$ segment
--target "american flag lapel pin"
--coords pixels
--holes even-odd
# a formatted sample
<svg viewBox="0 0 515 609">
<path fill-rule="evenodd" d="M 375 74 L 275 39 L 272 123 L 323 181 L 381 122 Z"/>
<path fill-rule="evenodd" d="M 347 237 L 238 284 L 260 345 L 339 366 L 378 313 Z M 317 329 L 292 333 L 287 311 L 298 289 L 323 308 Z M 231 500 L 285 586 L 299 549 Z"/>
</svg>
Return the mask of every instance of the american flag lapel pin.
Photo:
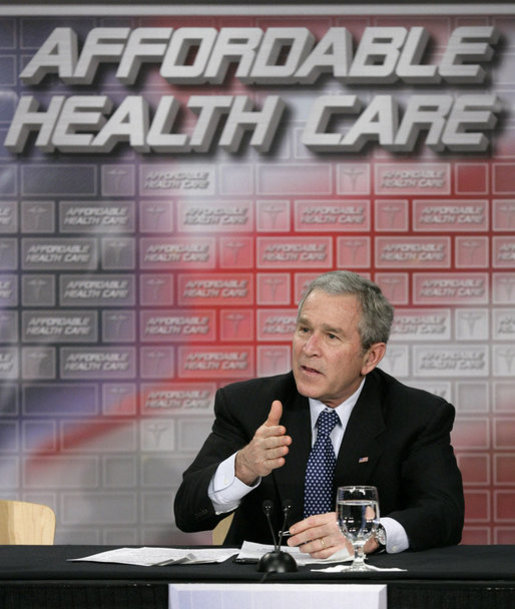
<svg viewBox="0 0 515 609">
<path fill-rule="evenodd" d="M 358 463 L 362 464 L 363 463 L 367 463 L 369 459 L 369 457 L 367 456 L 366 456 L 359 458 L 359 459 Z"/>
</svg>

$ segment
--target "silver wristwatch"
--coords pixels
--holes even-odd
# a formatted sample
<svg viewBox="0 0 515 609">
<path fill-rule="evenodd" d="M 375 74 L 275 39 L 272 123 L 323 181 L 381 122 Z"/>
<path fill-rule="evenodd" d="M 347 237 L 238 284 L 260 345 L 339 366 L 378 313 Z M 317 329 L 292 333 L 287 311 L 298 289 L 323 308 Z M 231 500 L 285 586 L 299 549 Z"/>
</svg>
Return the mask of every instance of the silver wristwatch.
<svg viewBox="0 0 515 609">
<path fill-rule="evenodd" d="M 379 550 L 386 548 L 386 531 L 383 525 L 379 524 L 377 528 L 375 533 L 375 537 L 379 545 Z"/>
</svg>

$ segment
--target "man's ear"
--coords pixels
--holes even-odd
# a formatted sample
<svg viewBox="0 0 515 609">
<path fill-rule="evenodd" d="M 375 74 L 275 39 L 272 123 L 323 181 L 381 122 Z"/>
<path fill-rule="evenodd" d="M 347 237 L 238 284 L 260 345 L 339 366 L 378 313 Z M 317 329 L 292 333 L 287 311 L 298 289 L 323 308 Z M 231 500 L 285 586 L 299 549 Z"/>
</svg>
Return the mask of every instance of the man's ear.
<svg viewBox="0 0 515 609">
<path fill-rule="evenodd" d="M 364 356 L 363 362 L 363 366 L 361 372 L 363 376 L 367 374 L 373 370 L 377 366 L 384 356 L 386 351 L 386 343 L 382 342 L 378 342 L 371 345 L 367 351 Z"/>
</svg>

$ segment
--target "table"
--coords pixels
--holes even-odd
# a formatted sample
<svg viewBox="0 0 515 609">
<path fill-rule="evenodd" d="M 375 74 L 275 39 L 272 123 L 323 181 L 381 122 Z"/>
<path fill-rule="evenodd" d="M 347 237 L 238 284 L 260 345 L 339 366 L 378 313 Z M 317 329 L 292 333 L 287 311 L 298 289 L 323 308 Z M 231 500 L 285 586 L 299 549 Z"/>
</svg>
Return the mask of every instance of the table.
<svg viewBox="0 0 515 609">
<path fill-rule="evenodd" d="M 6 609 L 167 609 L 168 582 L 217 582 L 221 583 L 258 582 L 264 577 L 252 564 L 235 564 L 230 560 L 220 564 L 200 565 L 179 565 L 164 567 L 138 567 L 127 565 L 66 561 L 115 548 L 109 546 L 0 546 L 0 608 Z M 314 572 L 308 567 L 301 567 L 297 573 L 269 574 L 263 584 L 279 582 L 299 585 L 303 582 L 344 584 L 349 583 L 386 583 L 388 588 L 388 609 L 433 609 L 443 607 L 447 609 L 513 609 L 515 605 L 515 545 L 494 546 L 458 546 L 392 555 L 381 554 L 369 557 L 370 564 L 380 567 L 397 567 L 408 570 L 400 572 L 375 572 L 360 574 L 331 574 Z"/>
</svg>

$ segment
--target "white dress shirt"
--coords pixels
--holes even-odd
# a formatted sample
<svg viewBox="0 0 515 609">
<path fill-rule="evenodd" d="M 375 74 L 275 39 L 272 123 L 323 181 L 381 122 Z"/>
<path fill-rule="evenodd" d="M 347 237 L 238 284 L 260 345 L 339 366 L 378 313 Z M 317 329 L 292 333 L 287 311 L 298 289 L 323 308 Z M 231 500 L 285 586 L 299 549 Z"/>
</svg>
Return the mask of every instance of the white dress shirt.
<svg viewBox="0 0 515 609">
<path fill-rule="evenodd" d="M 220 464 L 209 484 L 208 495 L 212 502 L 216 515 L 230 512 L 237 508 L 244 497 L 261 483 L 260 477 L 253 486 L 249 486 L 240 481 L 235 475 L 235 464 L 236 452 Z M 358 389 L 346 400 L 334 409 L 339 417 L 340 423 L 335 426 L 330 435 L 335 454 L 338 455 L 349 418 L 363 388 L 365 380 L 364 378 Z M 386 552 L 391 553 L 397 553 L 406 550 L 409 546 L 407 535 L 402 525 L 392 518 L 385 517 L 379 520 L 385 529 L 387 539 Z M 312 445 L 316 439 L 316 424 L 319 414 L 328 407 L 318 400 L 309 398 L 310 412 L 312 431 Z"/>
</svg>

